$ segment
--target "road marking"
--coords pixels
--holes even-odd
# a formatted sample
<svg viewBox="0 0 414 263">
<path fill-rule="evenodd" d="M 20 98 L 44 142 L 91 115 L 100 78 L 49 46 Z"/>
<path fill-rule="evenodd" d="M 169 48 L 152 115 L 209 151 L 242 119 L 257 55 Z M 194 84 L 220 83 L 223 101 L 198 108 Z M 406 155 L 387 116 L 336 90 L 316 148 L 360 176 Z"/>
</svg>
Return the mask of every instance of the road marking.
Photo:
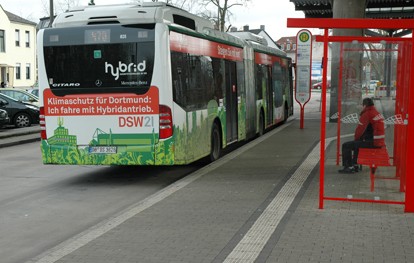
<svg viewBox="0 0 414 263">
<path fill-rule="evenodd" d="M 224 262 L 254 262 L 261 252 L 271 236 L 288 210 L 293 201 L 314 167 L 318 164 L 320 156 L 320 142 L 319 142 L 305 160 L 294 173 L 267 207 L 255 222 L 242 239 L 227 257 Z M 326 145 L 325 150 L 328 145 L 334 138 L 326 139 Z"/>
<path fill-rule="evenodd" d="M 26 262 L 29 263 L 53 263 L 68 255 L 78 249 L 96 239 L 111 230 L 117 227 L 129 219 L 135 216 L 141 212 L 163 200 L 209 172 L 215 169 L 240 155 L 268 138 L 281 131 L 292 124 L 292 118 L 289 121 L 280 127 L 269 132 L 247 144 L 226 155 L 218 160 L 183 178 L 132 206 L 115 216 L 101 222 L 94 226 L 50 249 L 36 257 Z"/>
</svg>

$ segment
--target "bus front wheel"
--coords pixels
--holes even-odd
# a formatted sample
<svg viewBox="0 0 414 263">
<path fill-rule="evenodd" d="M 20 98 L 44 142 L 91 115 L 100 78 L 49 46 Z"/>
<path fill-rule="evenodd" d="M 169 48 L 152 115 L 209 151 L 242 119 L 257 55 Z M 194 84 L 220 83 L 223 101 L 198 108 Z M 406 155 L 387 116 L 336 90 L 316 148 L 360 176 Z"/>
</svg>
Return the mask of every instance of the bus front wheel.
<svg viewBox="0 0 414 263">
<path fill-rule="evenodd" d="M 211 146 L 210 159 L 212 162 L 220 158 L 221 153 L 222 149 L 221 144 L 221 137 L 220 130 L 217 123 L 214 123 L 212 128 L 211 139 Z"/>
</svg>

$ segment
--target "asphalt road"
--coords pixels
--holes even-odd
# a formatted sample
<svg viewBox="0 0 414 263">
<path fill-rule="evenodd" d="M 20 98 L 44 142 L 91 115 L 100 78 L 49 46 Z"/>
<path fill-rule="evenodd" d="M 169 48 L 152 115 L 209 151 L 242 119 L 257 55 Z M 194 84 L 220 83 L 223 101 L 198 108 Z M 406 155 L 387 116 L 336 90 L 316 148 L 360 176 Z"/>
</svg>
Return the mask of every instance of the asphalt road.
<svg viewBox="0 0 414 263">
<path fill-rule="evenodd" d="M 188 174 L 200 168 L 202 164 L 195 164 L 190 166 L 174 167 L 167 169 L 160 167 L 122 167 L 78 166 L 47 166 L 42 164 L 39 145 L 39 141 L 3 148 L 0 160 L 0 220 L 0 257 L 2 263 L 17 263 L 24 262 L 50 248 L 90 227 L 138 202 Z"/>
</svg>

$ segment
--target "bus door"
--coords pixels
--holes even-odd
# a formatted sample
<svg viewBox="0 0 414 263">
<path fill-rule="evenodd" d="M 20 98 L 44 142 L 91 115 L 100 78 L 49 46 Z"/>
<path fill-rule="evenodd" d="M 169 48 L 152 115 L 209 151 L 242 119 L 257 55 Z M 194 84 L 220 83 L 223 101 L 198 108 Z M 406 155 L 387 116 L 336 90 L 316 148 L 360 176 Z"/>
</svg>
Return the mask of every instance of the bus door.
<svg viewBox="0 0 414 263">
<path fill-rule="evenodd" d="M 273 101 L 274 91 L 272 86 L 271 75 L 271 67 L 266 67 L 266 91 L 267 109 L 267 125 L 269 125 L 273 124 Z"/>
<path fill-rule="evenodd" d="M 226 81 L 226 122 L 227 132 L 226 136 L 227 138 L 227 142 L 232 142 L 238 140 L 238 133 L 237 129 L 238 125 L 237 121 L 238 111 L 237 88 L 237 79 L 236 62 L 230 61 L 225 61 Z"/>
</svg>

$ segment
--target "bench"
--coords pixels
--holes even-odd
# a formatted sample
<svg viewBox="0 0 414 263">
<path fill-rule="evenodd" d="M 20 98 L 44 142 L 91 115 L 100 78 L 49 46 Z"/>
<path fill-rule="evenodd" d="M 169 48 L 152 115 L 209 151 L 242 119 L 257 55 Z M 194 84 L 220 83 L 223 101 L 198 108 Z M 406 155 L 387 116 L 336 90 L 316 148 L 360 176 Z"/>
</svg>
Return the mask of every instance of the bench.
<svg viewBox="0 0 414 263">
<path fill-rule="evenodd" d="M 392 166 L 390 160 L 387 149 L 384 147 L 382 148 L 359 148 L 358 157 L 357 163 L 361 165 L 366 165 L 370 167 L 370 178 L 371 182 L 370 191 L 373 192 L 374 190 L 374 186 L 375 174 L 377 167 L 381 166 L 385 167 L 390 166 Z"/>
</svg>

